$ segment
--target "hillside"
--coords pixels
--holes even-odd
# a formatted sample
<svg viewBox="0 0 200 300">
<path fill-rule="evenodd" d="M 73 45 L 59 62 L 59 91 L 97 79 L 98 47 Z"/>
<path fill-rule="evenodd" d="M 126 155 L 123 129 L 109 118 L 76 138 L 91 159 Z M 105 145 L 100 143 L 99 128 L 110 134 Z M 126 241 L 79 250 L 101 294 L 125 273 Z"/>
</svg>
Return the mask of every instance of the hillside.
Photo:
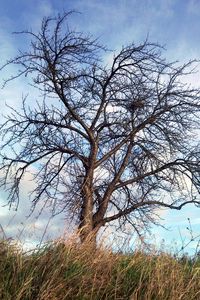
<svg viewBox="0 0 200 300">
<path fill-rule="evenodd" d="M 178 259 L 166 253 L 147 253 L 143 250 L 138 250 L 131 254 L 114 253 L 105 249 L 94 250 L 89 245 L 85 246 L 81 246 L 69 241 L 65 243 L 61 241 L 47 244 L 43 248 L 24 253 L 19 247 L 3 239 L 0 243 L 0 299 L 7 300 L 65 300 L 69 299 L 80 300 L 121 299 L 144 300 L 162 300 L 166 299 L 173 300 L 185 300 L 200 299 L 200 260 L 184 257 Z"/>
</svg>

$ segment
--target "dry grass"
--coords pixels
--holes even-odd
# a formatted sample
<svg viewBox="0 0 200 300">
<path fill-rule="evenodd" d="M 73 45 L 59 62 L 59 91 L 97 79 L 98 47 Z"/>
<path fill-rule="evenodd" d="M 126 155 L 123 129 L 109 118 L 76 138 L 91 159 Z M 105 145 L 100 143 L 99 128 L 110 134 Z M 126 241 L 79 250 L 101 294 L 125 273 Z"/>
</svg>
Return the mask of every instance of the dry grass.
<svg viewBox="0 0 200 300">
<path fill-rule="evenodd" d="M 131 254 L 117 254 L 107 250 L 100 249 L 95 251 L 90 245 L 84 246 L 78 245 L 74 242 L 65 243 L 61 242 L 51 243 L 42 248 L 31 253 L 24 253 L 15 246 L 6 241 L 0 241 L 0 299 L 7 300 L 63 300 L 67 299 L 80 300 L 120 299 L 141 300 L 185 300 L 200 299 L 200 260 L 193 261 L 190 259 L 178 260 L 165 253 L 158 254 L 154 253 L 147 254 L 143 251 L 139 250 Z"/>
</svg>

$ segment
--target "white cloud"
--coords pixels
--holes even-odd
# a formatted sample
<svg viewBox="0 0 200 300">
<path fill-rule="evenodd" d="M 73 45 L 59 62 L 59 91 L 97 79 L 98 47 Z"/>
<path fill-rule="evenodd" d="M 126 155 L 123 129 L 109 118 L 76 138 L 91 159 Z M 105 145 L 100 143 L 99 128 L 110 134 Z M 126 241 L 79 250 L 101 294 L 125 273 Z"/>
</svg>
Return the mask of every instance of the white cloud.
<svg viewBox="0 0 200 300">
<path fill-rule="evenodd" d="M 26 173 L 21 184 L 19 205 L 17 211 L 13 209 L 14 207 L 9 208 L 6 204 L 7 193 L 1 190 L 0 207 L 0 225 L 1 223 L 0 232 L 0 237 L 6 235 L 6 237 L 16 239 L 22 242 L 26 248 L 30 246 L 31 240 L 33 246 L 39 243 L 45 231 L 44 241 L 51 239 L 56 238 L 64 233 L 66 226 L 64 219 L 64 214 L 59 215 L 53 218 L 51 216 L 51 212 L 47 210 L 43 211 L 41 215 L 39 214 L 42 204 L 41 202 L 37 205 L 35 211 L 30 215 L 32 202 L 31 204 L 29 197 L 29 193 L 35 186 L 34 182 L 33 177 L 30 173 Z M 3 232 L 1 229 L 2 226 Z"/>
</svg>

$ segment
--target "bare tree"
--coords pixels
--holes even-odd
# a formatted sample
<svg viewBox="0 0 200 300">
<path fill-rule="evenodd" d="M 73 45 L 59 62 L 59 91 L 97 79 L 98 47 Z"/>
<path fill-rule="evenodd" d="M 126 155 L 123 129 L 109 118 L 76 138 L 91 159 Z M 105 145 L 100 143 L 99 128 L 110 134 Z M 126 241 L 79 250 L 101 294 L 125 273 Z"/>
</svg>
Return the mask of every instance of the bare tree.
<svg viewBox="0 0 200 300">
<path fill-rule="evenodd" d="M 91 37 L 70 29 L 68 22 L 69 12 L 55 18 L 44 18 L 39 34 L 28 31 L 22 32 L 31 36 L 31 45 L 29 51 L 21 53 L 11 61 L 7 62 L 3 68 L 10 64 L 19 65 L 19 73 L 7 81 L 23 75 L 30 77 L 34 86 L 40 91 L 44 98 L 38 98 L 33 107 L 27 106 L 27 100 L 23 98 L 23 109 L 19 111 L 13 109 L 0 130 L 4 142 L 1 148 L 1 168 L 3 175 L 0 184 L 8 189 L 10 205 L 19 201 L 20 184 L 24 175 L 34 167 L 34 176 L 36 187 L 31 194 L 33 210 L 40 200 L 44 207 L 51 206 L 53 215 L 64 211 L 80 228 L 80 237 L 82 242 L 92 233 L 96 234 L 101 227 L 113 222 L 123 229 L 129 222 L 139 235 L 144 228 L 148 228 L 151 223 L 157 222 L 156 213 L 159 208 L 180 209 L 188 203 L 198 206 L 200 202 L 198 196 L 200 184 L 200 157 L 197 134 L 195 130 L 200 128 L 199 108 L 200 90 L 183 83 L 183 77 L 191 73 L 192 61 L 179 67 L 176 63 L 168 63 L 162 56 L 162 47 L 147 41 L 138 46 L 131 44 L 122 48 L 120 52 L 114 55 L 112 62 L 104 66 L 100 57 L 105 57 L 107 50 Z"/>
</svg>

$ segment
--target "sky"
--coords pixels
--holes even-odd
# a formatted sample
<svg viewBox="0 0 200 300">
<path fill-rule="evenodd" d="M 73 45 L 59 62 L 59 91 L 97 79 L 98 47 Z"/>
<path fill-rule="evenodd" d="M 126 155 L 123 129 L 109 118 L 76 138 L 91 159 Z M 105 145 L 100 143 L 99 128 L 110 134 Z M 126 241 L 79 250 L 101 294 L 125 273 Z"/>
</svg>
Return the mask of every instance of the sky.
<svg viewBox="0 0 200 300">
<path fill-rule="evenodd" d="M 183 63 L 191 59 L 200 59 L 200 0 L 194 0 L 80 0 L 1 0 L 0 9 L 0 48 L 1 66 L 8 59 L 17 54 L 18 49 L 27 49 L 29 40 L 21 36 L 12 34 L 12 32 L 30 29 L 37 32 L 40 27 L 42 17 L 65 11 L 74 10 L 81 12 L 70 18 L 72 26 L 78 30 L 91 33 L 110 49 L 117 50 L 122 46 L 132 42 L 136 44 L 142 42 L 148 37 L 149 41 L 156 42 L 164 46 L 166 50 L 164 54 L 166 58 L 172 61 L 177 60 Z M 40 241 L 55 238 L 64 233 L 67 235 L 71 233 L 71 229 L 68 225 L 65 216 L 59 216 L 53 220 L 49 219 L 48 212 L 43 213 L 38 219 L 36 214 L 28 218 L 30 204 L 27 198 L 27 194 L 32 185 L 31 177 L 24 180 L 24 186 L 18 211 L 9 210 L 6 205 L 6 193 L 0 189 L 0 223 L 7 237 L 19 238 L 28 245 L 36 245 Z M 152 236 L 148 239 L 154 243 L 164 243 L 168 246 L 177 244 L 178 249 L 182 245 L 186 245 L 191 237 L 190 230 L 186 228 L 192 226 L 193 235 L 200 235 L 200 209 L 188 206 L 181 211 L 161 211 L 162 223 L 168 230 L 156 227 L 152 228 Z M 22 96 L 33 92 L 27 84 L 27 79 L 21 78 L 9 83 L 4 89 L 0 90 L 0 100 L 1 114 L 7 114 L 7 108 L 5 102 L 13 107 L 19 108 Z M 0 73 L 0 83 L 16 71 L 15 66 L 11 66 Z M 200 86 L 200 74 L 196 73 L 189 79 L 195 86 Z M 196 243 L 190 243 L 186 250 L 191 253 L 195 251 Z"/>
</svg>

